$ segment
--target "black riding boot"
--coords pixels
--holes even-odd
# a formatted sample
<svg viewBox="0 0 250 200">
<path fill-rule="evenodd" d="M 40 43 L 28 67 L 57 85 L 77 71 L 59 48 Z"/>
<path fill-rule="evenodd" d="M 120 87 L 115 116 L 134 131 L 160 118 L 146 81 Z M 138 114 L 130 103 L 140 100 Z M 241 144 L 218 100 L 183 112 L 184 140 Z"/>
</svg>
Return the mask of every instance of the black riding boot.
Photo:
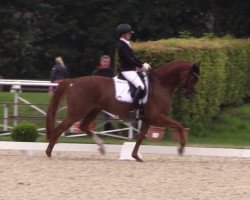
<svg viewBox="0 0 250 200">
<path fill-rule="evenodd" d="M 137 120 L 139 120 L 141 116 L 139 115 L 144 111 L 140 111 L 143 110 L 142 105 L 139 105 L 139 102 L 140 96 L 142 92 L 142 88 L 139 86 L 136 90 L 135 94 L 134 95 L 132 104 L 133 110 L 135 110 L 136 113 L 135 118 Z"/>
</svg>

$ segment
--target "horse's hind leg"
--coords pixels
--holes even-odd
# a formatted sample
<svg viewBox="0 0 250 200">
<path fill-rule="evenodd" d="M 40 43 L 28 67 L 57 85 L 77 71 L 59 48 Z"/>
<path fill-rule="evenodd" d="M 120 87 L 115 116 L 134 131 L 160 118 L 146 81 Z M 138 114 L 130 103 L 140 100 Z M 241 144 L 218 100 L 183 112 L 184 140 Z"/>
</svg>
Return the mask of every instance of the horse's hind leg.
<svg viewBox="0 0 250 200">
<path fill-rule="evenodd" d="M 99 109 L 93 109 L 81 122 L 80 128 L 83 132 L 87 133 L 87 134 L 99 147 L 99 149 L 100 153 L 104 155 L 105 154 L 104 143 L 102 139 L 98 137 L 98 136 L 88 129 L 88 125 L 93 121 L 94 121 L 97 115 L 100 111 Z"/>
<path fill-rule="evenodd" d="M 58 125 L 54 130 L 51 130 L 54 132 L 50 139 L 49 140 L 49 144 L 46 150 L 46 153 L 48 157 L 51 157 L 51 155 L 53 148 L 59 137 L 64 131 L 68 129 L 73 125 L 74 121 L 69 119 L 66 119 Z"/>
</svg>

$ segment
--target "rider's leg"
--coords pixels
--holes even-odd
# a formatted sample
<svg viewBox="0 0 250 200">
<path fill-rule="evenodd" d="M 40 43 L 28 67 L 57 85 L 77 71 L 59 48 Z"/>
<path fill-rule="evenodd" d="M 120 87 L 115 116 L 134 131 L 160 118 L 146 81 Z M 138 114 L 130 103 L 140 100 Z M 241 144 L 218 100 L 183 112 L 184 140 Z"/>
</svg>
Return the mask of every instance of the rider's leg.
<svg viewBox="0 0 250 200">
<path fill-rule="evenodd" d="M 138 107 L 140 96 L 142 92 L 142 89 L 140 85 L 139 87 L 137 87 L 135 92 L 134 95 L 132 105 L 135 105 L 133 106 Z"/>
<path fill-rule="evenodd" d="M 143 91 L 144 89 L 144 85 L 141 79 L 137 73 L 136 71 L 124 71 L 120 73 L 131 83 L 137 88 L 140 86 Z"/>
<path fill-rule="evenodd" d="M 137 73 L 135 72 L 137 71 L 123 71 L 125 72 L 121 72 L 124 77 L 136 87 L 136 91 L 134 95 L 132 105 L 134 107 L 132 108 L 137 110 L 136 118 L 138 119 L 139 117 L 139 111 L 140 107 L 142 110 L 142 114 L 143 112 L 143 106 L 140 106 L 139 103 L 139 98 L 141 94 L 144 89 L 144 85 L 141 80 Z"/>
</svg>

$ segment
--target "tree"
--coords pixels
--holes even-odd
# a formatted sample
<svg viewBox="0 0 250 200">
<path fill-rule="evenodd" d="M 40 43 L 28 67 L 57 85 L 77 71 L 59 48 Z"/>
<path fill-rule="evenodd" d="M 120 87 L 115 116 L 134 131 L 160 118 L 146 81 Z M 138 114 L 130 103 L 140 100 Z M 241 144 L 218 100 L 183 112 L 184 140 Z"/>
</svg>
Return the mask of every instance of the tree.
<svg viewBox="0 0 250 200">
<path fill-rule="evenodd" d="M 116 27 L 122 23 L 130 23 L 135 31 L 135 38 L 137 41 L 156 40 L 164 38 L 179 37 L 182 33 L 186 33 L 194 37 L 200 37 L 205 33 L 210 32 L 219 36 L 230 34 L 236 37 L 248 37 L 250 29 L 250 1 L 244 0 L 173 0 L 159 0 L 155 1 L 145 0 L 125 0 L 121 1 L 113 0 L 77 0 L 73 1 L 67 0 L 35 0 L 31 1 L 27 0 L 2 0 L 0 3 L 0 74 L 7 78 L 25 78 L 48 79 L 50 71 L 56 56 L 62 56 L 69 68 L 71 77 L 77 77 L 91 74 L 102 54 L 109 54 L 113 57 L 117 38 Z"/>
</svg>

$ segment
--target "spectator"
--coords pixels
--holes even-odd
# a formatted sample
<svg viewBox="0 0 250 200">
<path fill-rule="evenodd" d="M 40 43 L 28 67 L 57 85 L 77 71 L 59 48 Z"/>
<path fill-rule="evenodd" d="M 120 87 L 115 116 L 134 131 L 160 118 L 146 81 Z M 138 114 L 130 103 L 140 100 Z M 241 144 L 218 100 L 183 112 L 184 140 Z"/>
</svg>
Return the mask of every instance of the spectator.
<svg viewBox="0 0 250 200">
<path fill-rule="evenodd" d="M 99 63 L 97 67 L 93 72 L 92 75 L 96 75 L 101 76 L 112 78 L 114 75 L 113 71 L 110 67 L 111 61 L 110 56 L 106 55 L 104 55 L 100 57 Z M 104 129 L 105 131 L 109 130 L 113 130 L 114 129 L 112 125 L 109 121 L 110 118 L 108 114 L 104 113 L 103 114 L 105 120 Z M 80 129 L 80 122 L 81 121 L 77 122 L 72 126 L 72 131 L 76 133 L 82 133 L 82 131 Z M 89 124 L 88 129 L 92 131 L 95 129 L 95 123 L 94 121 Z"/>
<path fill-rule="evenodd" d="M 56 57 L 55 60 L 55 64 L 52 69 L 51 72 L 50 81 L 53 83 L 60 83 L 63 79 L 68 77 L 68 70 L 63 61 L 62 57 Z M 52 93 L 53 89 L 53 88 L 51 85 L 49 88 L 49 92 Z"/>
<path fill-rule="evenodd" d="M 55 60 L 55 64 L 52 69 L 51 73 L 51 77 L 50 78 L 51 82 L 56 83 L 58 83 L 62 81 L 63 79 L 68 77 L 68 70 L 63 61 L 62 57 L 56 57 Z"/>
<path fill-rule="evenodd" d="M 99 63 L 97 67 L 93 72 L 92 74 L 95 75 L 103 76 L 113 78 L 111 77 L 115 77 L 114 76 L 113 70 L 110 67 L 111 61 L 110 57 L 108 55 L 104 55 L 100 57 L 100 59 Z"/>
<path fill-rule="evenodd" d="M 110 67 L 111 61 L 110 56 L 106 55 L 104 55 L 100 57 L 100 59 L 99 63 L 97 67 L 93 72 L 92 74 L 94 75 L 103 76 L 111 78 L 114 77 L 114 73 L 112 69 Z M 104 113 L 105 122 L 104 127 L 104 129 L 105 131 L 112 130 L 114 129 L 112 125 L 109 121 L 110 118 L 108 114 Z"/>
</svg>

